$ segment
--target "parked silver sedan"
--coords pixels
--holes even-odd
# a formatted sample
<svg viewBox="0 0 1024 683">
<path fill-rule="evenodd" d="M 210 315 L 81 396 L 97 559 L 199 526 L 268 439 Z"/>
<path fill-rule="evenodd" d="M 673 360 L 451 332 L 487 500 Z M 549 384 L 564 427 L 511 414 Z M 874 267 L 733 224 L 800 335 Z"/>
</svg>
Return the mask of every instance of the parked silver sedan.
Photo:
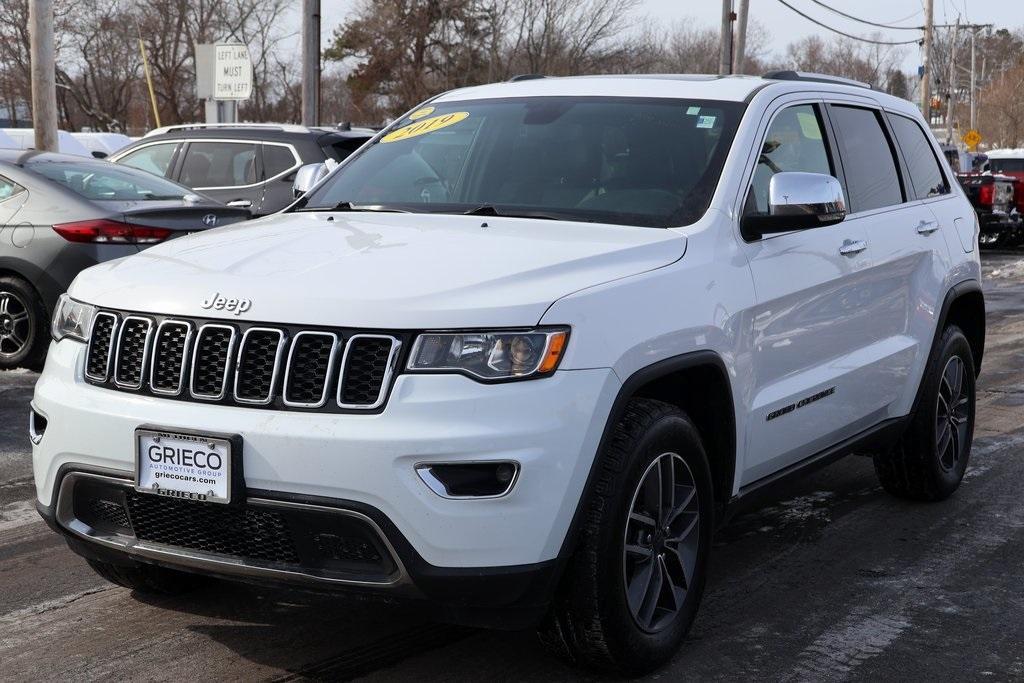
<svg viewBox="0 0 1024 683">
<path fill-rule="evenodd" d="M 178 236 L 248 219 L 249 210 L 224 206 L 185 187 L 143 171 L 98 160 L 67 155 L 29 151 L 0 149 L 0 369 L 40 366 L 49 342 L 48 323 L 55 302 L 81 270 L 97 263 L 136 253 L 148 246 Z"/>
</svg>

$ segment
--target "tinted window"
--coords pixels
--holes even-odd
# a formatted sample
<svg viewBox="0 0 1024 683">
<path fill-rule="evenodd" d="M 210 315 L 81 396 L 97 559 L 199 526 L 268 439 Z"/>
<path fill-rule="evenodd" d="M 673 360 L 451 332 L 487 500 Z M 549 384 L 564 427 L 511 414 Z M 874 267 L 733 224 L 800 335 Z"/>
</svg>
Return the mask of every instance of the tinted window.
<svg viewBox="0 0 1024 683">
<path fill-rule="evenodd" d="M 1009 158 L 989 159 L 989 169 L 994 173 L 1020 173 L 1024 172 L 1024 158 L 1019 159 Z"/>
<path fill-rule="evenodd" d="M 930 142 L 919 125 L 911 119 L 896 114 L 889 117 L 898 144 L 902 152 L 910 174 L 916 198 L 921 199 L 945 194 L 950 191 Z"/>
<path fill-rule="evenodd" d="M 837 129 L 837 136 L 841 149 L 851 212 L 859 212 L 902 203 L 903 199 L 900 180 L 893 152 L 882 126 L 879 112 L 869 109 L 833 105 L 829 110 Z"/>
<path fill-rule="evenodd" d="M 0 203 L 24 191 L 24 188 L 10 180 L 0 175 Z"/>
<path fill-rule="evenodd" d="M 290 148 L 282 146 L 265 144 L 263 147 L 263 160 L 266 178 L 272 178 L 290 169 L 296 165 L 295 158 Z"/>
<path fill-rule="evenodd" d="M 746 213 L 767 214 L 769 210 L 768 202 L 770 181 L 772 176 L 780 172 L 809 172 L 834 175 L 828 153 L 822 125 L 816 109 L 813 105 L 799 105 L 782 110 L 773 120 L 767 132 L 755 170 L 745 211 Z"/>
<path fill-rule="evenodd" d="M 325 155 L 338 161 L 342 161 L 350 155 L 367 141 L 369 138 L 347 138 L 332 143 L 323 148 Z"/>
<path fill-rule="evenodd" d="M 172 182 L 136 169 L 126 168 L 107 162 L 87 162 L 43 161 L 31 165 L 31 170 L 61 185 L 90 200 L 102 200 L 133 201 L 180 199 L 189 191 Z"/>
<path fill-rule="evenodd" d="M 181 173 L 181 183 L 192 188 L 230 187 L 253 184 L 258 182 L 256 171 L 257 144 L 225 142 L 192 142 L 187 150 Z"/>
<path fill-rule="evenodd" d="M 162 176 L 166 175 L 174 153 L 177 147 L 177 142 L 151 145 L 129 153 L 118 159 L 118 163 Z"/>
<path fill-rule="evenodd" d="M 484 207 L 499 214 L 536 215 L 558 219 L 662 227 L 692 223 L 705 213 L 744 107 L 741 103 L 654 98 L 598 97 L 535 97 L 436 103 L 428 113 L 401 121 L 395 129 L 362 151 L 307 199 L 306 209 L 333 207 L 341 202 L 390 206 L 413 212 L 463 213 Z"/>
</svg>

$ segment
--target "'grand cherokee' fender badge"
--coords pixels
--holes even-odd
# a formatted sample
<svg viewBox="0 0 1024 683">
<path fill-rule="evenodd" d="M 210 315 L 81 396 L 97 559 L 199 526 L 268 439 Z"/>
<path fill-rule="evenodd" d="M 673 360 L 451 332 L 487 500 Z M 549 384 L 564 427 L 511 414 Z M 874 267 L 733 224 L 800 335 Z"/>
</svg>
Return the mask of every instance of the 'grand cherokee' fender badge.
<svg viewBox="0 0 1024 683">
<path fill-rule="evenodd" d="M 230 298 L 220 295 L 219 292 L 215 292 L 201 303 L 201 308 L 230 312 L 237 316 L 250 310 L 252 306 L 252 300 L 245 298 Z"/>
</svg>

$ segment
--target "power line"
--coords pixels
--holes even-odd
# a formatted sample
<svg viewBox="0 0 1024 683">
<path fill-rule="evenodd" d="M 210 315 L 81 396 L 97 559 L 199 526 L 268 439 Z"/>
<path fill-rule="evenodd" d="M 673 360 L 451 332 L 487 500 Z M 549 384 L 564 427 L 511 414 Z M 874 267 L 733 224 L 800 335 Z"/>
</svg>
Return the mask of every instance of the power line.
<svg viewBox="0 0 1024 683">
<path fill-rule="evenodd" d="M 895 26 L 863 19 L 857 17 L 830 6 L 820 0 L 810 0 L 815 4 L 824 8 L 834 13 L 857 22 L 881 28 L 896 30 L 911 30 L 918 31 L 922 30 L 922 26 L 907 27 Z"/>
<path fill-rule="evenodd" d="M 919 39 L 904 41 L 883 41 L 871 39 L 843 32 L 813 18 L 791 5 L 785 0 L 778 0 L 778 2 L 792 11 L 815 24 L 830 31 L 851 39 L 874 44 L 883 45 L 906 45 L 919 43 Z"/>
</svg>

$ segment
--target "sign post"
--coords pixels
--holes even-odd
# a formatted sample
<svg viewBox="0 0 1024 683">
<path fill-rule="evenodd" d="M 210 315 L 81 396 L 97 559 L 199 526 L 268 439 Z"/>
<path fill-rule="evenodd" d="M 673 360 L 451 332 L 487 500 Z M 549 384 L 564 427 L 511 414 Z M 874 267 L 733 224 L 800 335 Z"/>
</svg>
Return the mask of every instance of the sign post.
<svg viewBox="0 0 1024 683">
<path fill-rule="evenodd" d="M 237 103 L 251 97 L 253 82 L 253 70 L 248 48 L 241 44 L 195 44 L 196 62 L 196 78 L 197 96 L 206 101 L 206 119 L 208 123 L 218 123 L 235 122 L 237 118 Z"/>
</svg>

